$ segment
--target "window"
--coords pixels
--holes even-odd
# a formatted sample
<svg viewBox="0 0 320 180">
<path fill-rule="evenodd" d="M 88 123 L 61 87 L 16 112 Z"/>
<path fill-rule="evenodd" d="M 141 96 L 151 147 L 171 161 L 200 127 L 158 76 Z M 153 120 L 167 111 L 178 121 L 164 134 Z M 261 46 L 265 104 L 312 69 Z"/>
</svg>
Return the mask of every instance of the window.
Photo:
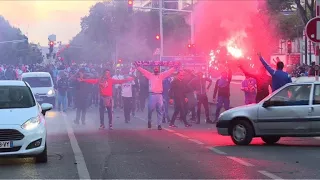
<svg viewBox="0 0 320 180">
<path fill-rule="evenodd" d="M 314 90 L 313 100 L 313 104 L 320 104 L 320 85 L 315 85 Z"/>
<path fill-rule="evenodd" d="M 303 85 L 294 85 L 288 86 L 280 91 L 278 93 L 271 97 L 269 101 L 271 102 L 273 106 L 290 106 L 307 105 L 309 104 L 309 100 L 311 89 L 311 84 L 305 84 Z"/>
<path fill-rule="evenodd" d="M 32 88 L 41 87 L 50 87 L 52 86 L 51 79 L 50 77 L 26 77 L 22 79 L 22 80 L 27 82 Z"/>
<path fill-rule="evenodd" d="M 29 108 L 35 106 L 36 103 L 33 97 L 31 90 L 26 86 L 0 86 L 0 109 L 22 108 Z"/>
</svg>

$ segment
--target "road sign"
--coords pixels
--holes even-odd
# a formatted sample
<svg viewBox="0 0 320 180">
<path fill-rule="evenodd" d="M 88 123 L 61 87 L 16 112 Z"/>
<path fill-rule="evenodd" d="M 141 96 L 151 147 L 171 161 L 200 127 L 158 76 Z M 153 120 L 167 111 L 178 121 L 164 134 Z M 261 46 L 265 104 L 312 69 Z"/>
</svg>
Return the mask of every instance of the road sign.
<svg viewBox="0 0 320 180">
<path fill-rule="evenodd" d="M 310 41 L 314 42 L 315 43 L 320 43 L 320 17 L 316 17 L 312 19 L 307 23 L 305 30 L 306 28 L 306 34 Z"/>
</svg>

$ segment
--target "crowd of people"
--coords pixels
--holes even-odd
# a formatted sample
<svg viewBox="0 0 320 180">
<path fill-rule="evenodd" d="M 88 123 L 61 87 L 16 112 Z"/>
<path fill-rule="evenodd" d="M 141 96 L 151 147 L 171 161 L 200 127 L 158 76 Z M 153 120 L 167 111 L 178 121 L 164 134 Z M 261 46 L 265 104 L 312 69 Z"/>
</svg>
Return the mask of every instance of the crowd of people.
<svg viewBox="0 0 320 180">
<path fill-rule="evenodd" d="M 172 67 L 166 71 L 158 66 L 146 67 L 142 67 L 136 64 L 126 68 L 118 68 L 113 72 L 113 65 L 75 64 L 69 65 L 57 64 L 51 65 L 32 65 L 28 66 L 24 65 L 15 67 L 9 66 L 1 66 L 0 71 L 0 79 L 19 79 L 19 76 L 24 72 L 44 71 L 50 73 L 54 81 L 57 94 L 57 102 L 56 106 L 57 110 L 66 112 L 69 109 L 76 109 L 76 116 L 74 120 L 74 124 L 86 124 L 86 113 L 88 108 L 96 107 L 99 109 L 100 121 L 100 129 L 105 129 L 104 115 L 107 111 L 109 121 L 108 128 L 112 129 L 113 117 L 113 113 L 115 109 L 123 109 L 125 123 L 129 123 L 131 118 L 137 111 L 144 112 L 147 103 L 147 112 L 146 116 L 148 120 L 147 128 L 151 128 L 152 114 L 156 111 L 157 129 L 162 130 L 162 123 L 169 123 L 169 127 L 176 127 L 175 122 L 178 116 L 180 120 L 184 123 L 185 127 L 192 127 L 191 123 L 200 124 L 201 120 L 201 110 L 203 105 L 205 112 L 205 123 L 212 124 L 218 120 L 219 115 L 222 108 L 226 110 L 230 109 L 230 84 L 232 80 L 232 72 L 228 67 L 226 71 L 221 72 L 221 77 L 215 82 L 212 100 L 216 103 L 215 119 L 210 119 L 210 110 L 207 92 L 210 88 L 213 82 L 201 72 L 196 72 L 178 67 Z M 276 69 L 272 69 L 259 53 L 259 58 L 261 62 L 261 67 L 257 74 L 249 72 L 239 64 L 239 67 L 243 72 L 246 78 L 242 83 L 242 90 L 245 96 L 245 100 L 244 104 L 250 104 L 259 102 L 269 95 L 269 87 L 274 91 L 286 84 L 291 82 L 291 77 L 288 73 L 283 71 L 284 67 L 283 62 L 277 62 Z M 172 104 L 174 111 L 172 115 L 168 114 L 170 104 Z M 186 119 L 189 114 L 191 119 Z M 126 69 L 126 72 L 120 70 Z"/>
</svg>

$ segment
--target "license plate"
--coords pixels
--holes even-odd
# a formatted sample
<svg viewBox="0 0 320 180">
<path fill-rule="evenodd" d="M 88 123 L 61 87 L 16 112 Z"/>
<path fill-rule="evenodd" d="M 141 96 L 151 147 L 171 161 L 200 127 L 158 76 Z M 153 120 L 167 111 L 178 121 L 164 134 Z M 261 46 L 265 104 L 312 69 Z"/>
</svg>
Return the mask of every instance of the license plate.
<svg viewBox="0 0 320 180">
<path fill-rule="evenodd" d="M 36 98 L 38 102 L 43 101 L 43 99 L 41 98 Z"/>
<path fill-rule="evenodd" d="M 0 141 L 0 149 L 11 148 L 12 147 L 12 143 L 9 141 Z"/>
</svg>

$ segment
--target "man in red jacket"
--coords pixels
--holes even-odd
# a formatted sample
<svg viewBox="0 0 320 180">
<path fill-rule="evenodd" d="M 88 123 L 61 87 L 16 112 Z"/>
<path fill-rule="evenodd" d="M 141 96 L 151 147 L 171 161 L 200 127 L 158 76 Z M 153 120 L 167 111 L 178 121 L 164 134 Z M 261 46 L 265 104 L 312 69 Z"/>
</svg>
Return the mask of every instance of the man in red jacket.
<svg viewBox="0 0 320 180">
<path fill-rule="evenodd" d="M 91 84 L 95 84 L 99 83 L 100 101 L 99 109 L 100 117 L 100 129 L 105 129 L 104 120 L 104 116 L 105 110 L 106 108 L 108 112 L 109 124 L 109 128 L 111 131 L 112 127 L 112 111 L 113 85 L 116 84 L 120 84 L 132 81 L 135 78 L 130 77 L 126 79 L 120 80 L 111 78 L 110 72 L 107 68 L 103 73 L 101 77 L 98 79 L 79 79 L 79 81 L 81 81 L 86 82 Z"/>
</svg>

